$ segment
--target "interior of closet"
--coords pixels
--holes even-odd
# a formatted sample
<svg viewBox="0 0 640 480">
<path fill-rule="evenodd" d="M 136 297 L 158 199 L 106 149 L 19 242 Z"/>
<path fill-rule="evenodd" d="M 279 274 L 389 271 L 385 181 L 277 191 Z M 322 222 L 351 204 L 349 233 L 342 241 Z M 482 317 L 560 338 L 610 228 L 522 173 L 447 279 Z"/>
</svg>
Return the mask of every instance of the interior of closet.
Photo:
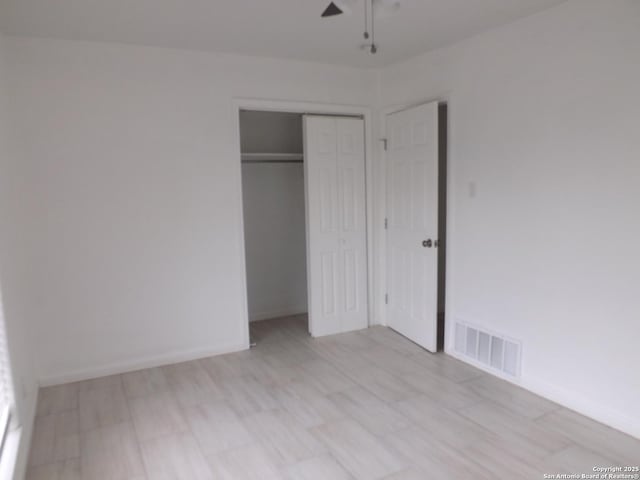
<svg viewBox="0 0 640 480">
<path fill-rule="evenodd" d="M 240 130 L 246 265 L 249 321 L 253 322 L 263 320 L 307 314 L 307 294 L 305 192 L 302 115 L 293 113 L 250 111 L 240 111 Z"/>
</svg>

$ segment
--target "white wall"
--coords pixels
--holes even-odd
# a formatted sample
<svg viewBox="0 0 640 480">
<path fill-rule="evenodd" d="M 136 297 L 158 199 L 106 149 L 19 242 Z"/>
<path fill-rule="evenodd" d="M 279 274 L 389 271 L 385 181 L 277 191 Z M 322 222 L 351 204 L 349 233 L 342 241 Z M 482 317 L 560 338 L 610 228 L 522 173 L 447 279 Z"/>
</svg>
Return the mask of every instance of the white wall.
<svg viewBox="0 0 640 480">
<path fill-rule="evenodd" d="M 33 168 L 30 190 L 37 198 L 38 243 L 34 247 L 39 260 L 34 266 L 34 318 L 38 319 L 36 340 L 39 353 L 39 373 L 46 384 L 130 368 L 246 347 L 246 304 L 241 283 L 242 268 L 240 169 L 238 152 L 238 118 L 233 97 L 266 98 L 369 105 L 375 93 L 375 79 L 366 71 L 315 64 L 130 46 L 14 38 L 8 44 L 18 143 Z"/>
<path fill-rule="evenodd" d="M 638 254 L 640 189 L 640 2 L 632 1 L 576 0 L 464 42 L 387 69 L 381 74 L 381 105 L 390 106 L 441 98 L 450 100 L 450 203 L 447 322 L 450 329 L 454 319 L 463 319 L 523 340 L 523 385 L 634 435 L 640 436 L 640 373 L 639 322 L 640 258 Z M 476 183 L 476 197 L 469 196 L 469 184 Z"/>
<path fill-rule="evenodd" d="M 31 300 L 28 270 L 29 261 L 28 254 L 31 239 L 29 235 L 30 199 L 24 186 L 25 166 L 19 161 L 11 144 L 12 132 L 7 106 L 8 94 L 5 88 L 5 81 L 7 70 L 4 59 L 5 49 L 5 37 L 0 34 L 0 309 L 4 309 L 0 314 L 4 317 L 13 377 L 13 386 L 18 424 L 12 428 L 4 448 L 0 468 L 0 478 L 14 478 L 13 471 L 15 467 L 15 478 L 22 478 L 24 471 L 35 410 L 37 387 L 33 361 L 34 350 L 31 343 L 30 319 L 27 315 L 27 306 Z"/>
<path fill-rule="evenodd" d="M 244 224 L 249 318 L 253 321 L 304 313 L 307 309 L 306 242 L 304 175 L 303 164 L 262 163 L 245 163 L 242 167 Z M 241 151 L 247 153 L 301 153 L 303 148 L 302 115 L 272 112 L 242 111 L 240 117 Z"/>
</svg>

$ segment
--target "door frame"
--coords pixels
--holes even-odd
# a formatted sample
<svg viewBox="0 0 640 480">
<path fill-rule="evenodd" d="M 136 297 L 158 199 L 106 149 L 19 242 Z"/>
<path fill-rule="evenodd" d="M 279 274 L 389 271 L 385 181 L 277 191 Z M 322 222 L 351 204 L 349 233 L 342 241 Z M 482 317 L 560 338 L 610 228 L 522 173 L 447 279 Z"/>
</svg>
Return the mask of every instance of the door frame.
<svg viewBox="0 0 640 480">
<path fill-rule="evenodd" d="M 405 103 L 392 105 L 379 109 L 378 115 L 381 137 L 378 147 L 382 165 L 382 180 L 384 213 L 382 223 L 388 218 L 389 206 L 388 171 L 387 152 L 382 142 L 388 140 L 387 116 L 425 104 L 434 102 L 447 105 L 447 134 L 446 139 L 447 145 L 446 168 L 446 212 L 445 221 L 446 227 L 445 276 L 444 280 L 445 296 L 444 323 L 444 339 L 443 352 L 449 351 L 449 340 L 454 336 L 450 332 L 454 324 L 453 317 L 453 256 L 452 241 L 454 230 L 453 220 L 454 204 L 454 191 L 453 187 L 454 173 L 452 169 L 454 154 L 452 135 L 451 109 L 452 105 L 451 92 L 432 97 L 424 98 Z M 385 297 L 388 291 L 387 264 L 388 247 L 387 242 L 387 231 L 383 223 L 379 247 L 379 251 L 382 252 L 383 262 L 378 267 L 379 291 L 375 292 L 381 303 L 379 307 L 381 324 L 388 325 L 387 308 Z"/>
<path fill-rule="evenodd" d="M 242 179 L 242 172 L 239 117 L 241 110 L 250 110 L 304 114 L 327 115 L 360 116 L 364 119 L 365 137 L 365 188 L 366 202 L 365 211 L 367 255 L 367 308 L 368 326 L 372 325 L 372 317 L 374 309 L 373 289 L 374 277 L 378 272 L 374 268 L 374 232 L 372 219 L 374 215 L 374 186 L 373 131 L 372 112 L 371 108 L 363 106 L 320 103 L 304 101 L 279 100 L 237 97 L 233 99 L 232 116 L 234 139 L 236 147 L 234 157 L 237 161 L 234 170 L 236 177 L 235 181 L 239 208 L 239 241 L 241 265 L 241 290 L 242 294 L 241 317 L 245 348 L 250 348 L 248 301 L 244 221 Z"/>
</svg>

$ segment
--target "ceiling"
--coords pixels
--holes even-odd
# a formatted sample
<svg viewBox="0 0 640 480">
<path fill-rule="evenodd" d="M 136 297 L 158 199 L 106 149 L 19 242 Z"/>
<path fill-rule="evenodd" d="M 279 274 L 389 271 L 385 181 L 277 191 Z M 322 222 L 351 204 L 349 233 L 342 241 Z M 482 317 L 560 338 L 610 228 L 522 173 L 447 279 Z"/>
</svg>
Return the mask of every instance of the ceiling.
<svg viewBox="0 0 640 480">
<path fill-rule="evenodd" d="M 565 0 L 402 0 L 402 8 L 395 15 L 377 19 L 376 38 L 379 47 L 378 55 L 373 56 L 358 48 L 363 42 L 363 0 L 352 14 L 323 19 L 319 16 L 330 0 L 0 0 L 0 29 L 7 34 L 78 40 L 112 42 L 296 59 L 361 67 L 372 67 L 388 65 L 454 42 L 556 5 Z"/>
</svg>

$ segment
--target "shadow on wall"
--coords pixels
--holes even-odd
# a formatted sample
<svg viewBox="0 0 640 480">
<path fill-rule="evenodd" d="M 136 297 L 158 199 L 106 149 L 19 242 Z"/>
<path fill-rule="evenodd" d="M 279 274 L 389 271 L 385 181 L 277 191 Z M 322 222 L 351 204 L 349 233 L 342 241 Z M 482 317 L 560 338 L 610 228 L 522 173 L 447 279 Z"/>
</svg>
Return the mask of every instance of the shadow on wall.
<svg viewBox="0 0 640 480">
<path fill-rule="evenodd" d="M 438 216 L 438 237 L 439 241 L 438 256 L 438 329 L 437 347 L 438 351 L 444 351 L 445 327 L 445 309 L 446 287 L 446 258 L 447 232 L 446 228 L 447 212 L 447 195 L 448 139 L 448 108 L 446 104 L 439 104 L 439 111 L 438 141 L 439 145 L 439 196 L 438 203 L 439 207 Z"/>
</svg>

